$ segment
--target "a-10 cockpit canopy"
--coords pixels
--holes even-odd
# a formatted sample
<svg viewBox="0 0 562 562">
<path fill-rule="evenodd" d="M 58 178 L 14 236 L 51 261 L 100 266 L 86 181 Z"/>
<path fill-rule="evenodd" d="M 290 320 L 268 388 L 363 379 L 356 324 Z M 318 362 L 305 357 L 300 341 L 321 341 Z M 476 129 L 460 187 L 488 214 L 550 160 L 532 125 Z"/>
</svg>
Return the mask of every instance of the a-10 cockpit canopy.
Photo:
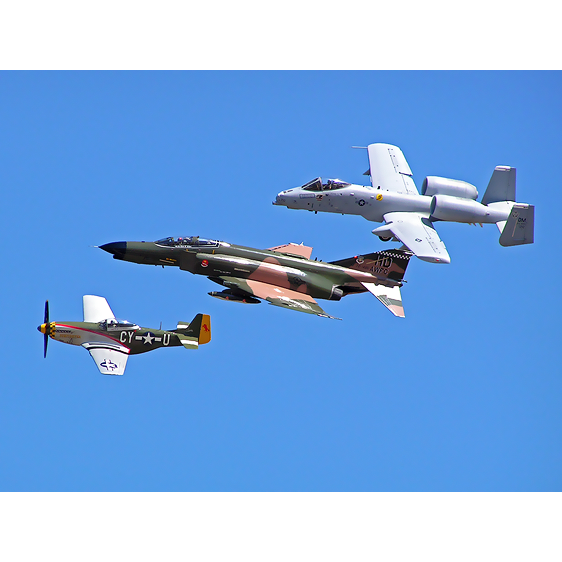
<svg viewBox="0 0 562 562">
<path fill-rule="evenodd" d="M 105 331 L 128 330 L 136 330 L 140 328 L 139 326 L 133 323 L 126 320 L 114 318 L 110 318 L 102 321 L 99 324 L 100 329 Z"/>
<path fill-rule="evenodd" d="M 169 246 L 173 247 L 178 246 L 215 246 L 218 244 L 217 241 L 204 239 L 197 236 L 190 237 L 177 237 L 179 238 L 170 237 L 164 238 L 156 241 L 156 244 L 165 246 Z"/>
<path fill-rule="evenodd" d="M 303 185 L 302 189 L 310 191 L 320 191 L 335 190 L 350 186 L 351 184 L 339 179 L 328 179 L 323 182 L 322 178 L 319 177 Z"/>
</svg>

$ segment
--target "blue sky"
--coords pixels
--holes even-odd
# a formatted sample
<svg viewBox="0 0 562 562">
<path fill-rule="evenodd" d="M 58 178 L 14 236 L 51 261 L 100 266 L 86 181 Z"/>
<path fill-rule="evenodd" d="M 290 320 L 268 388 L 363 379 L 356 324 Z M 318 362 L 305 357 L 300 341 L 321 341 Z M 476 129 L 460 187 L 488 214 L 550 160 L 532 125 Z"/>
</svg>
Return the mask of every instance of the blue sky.
<svg viewBox="0 0 562 562">
<path fill-rule="evenodd" d="M 0 93 L 3 274 L 1 278 L 3 342 L 0 352 L 0 489 L 4 491 L 561 491 L 562 476 L 559 345 L 560 263 L 556 256 L 562 81 L 560 72 L 2 72 Z M 402 293 L 407 319 L 396 319 L 368 293 L 320 304 L 341 323 L 264 305 L 244 306 L 215 300 L 206 294 L 217 287 L 207 279 L 178 271 L 120 262 L 92 246 L 118 240 L 152 240 L 166 236 L 198 235 L 261 248 L 297 241 L 314 247 L 313 256 L 330 261 L 388 247 L 370 233 L 376 225 L 358 217 L 306 213 L 270 205 L 277 192 L 323 175 L 366 184 L 367 152 L 349 147 L 385 141 L 402 147 L 418 186 L 428 174 L 470 181 L 483 193 L 495 165 L 516 166 L 518 201 L 536 204 L 535 245 L 502 249 L 495 226 L 438 225 L 453 262 L 445 267 L 412 260 Z M 202 311 L 212 316 L 213 341 L 196 352 L 173 348 L 130 358 L 124 377 L 102 377 L 85 350 L 51 341 L 46 361 L 36 326 L 42 322 L 44 301 L 49 298 L 52 320 L 81 320 L 82 294 L 105 295 L 117 316 L 148 326 L 170 328 Z"/>
</svg>

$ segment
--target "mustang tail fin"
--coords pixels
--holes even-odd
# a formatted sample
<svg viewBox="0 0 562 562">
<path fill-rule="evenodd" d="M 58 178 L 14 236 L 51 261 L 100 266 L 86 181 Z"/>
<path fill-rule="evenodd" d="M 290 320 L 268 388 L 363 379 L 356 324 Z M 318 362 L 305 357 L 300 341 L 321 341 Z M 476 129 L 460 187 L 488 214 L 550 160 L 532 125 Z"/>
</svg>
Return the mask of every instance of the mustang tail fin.
<svg viewBox="0 0 562 562">
<path fill-rule="evenodd" d="M 174 331 L 177 333 L 181 343 L 188 349 L 197 349 L 198 345 L 202 345 L 211 342 L 211 327 L 210 316 L 206 314 L 197 314 L 191 323 L 178 322 L 177 329 Z"/>
</svg>

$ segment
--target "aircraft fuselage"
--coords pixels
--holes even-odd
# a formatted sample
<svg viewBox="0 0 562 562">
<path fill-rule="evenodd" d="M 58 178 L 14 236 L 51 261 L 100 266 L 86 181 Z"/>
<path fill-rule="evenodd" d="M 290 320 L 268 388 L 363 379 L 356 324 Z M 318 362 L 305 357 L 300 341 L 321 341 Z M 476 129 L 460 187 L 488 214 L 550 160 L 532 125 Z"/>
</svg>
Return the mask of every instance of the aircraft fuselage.
<svg viewBox="0 0 562 562">
<path fill-rule="evenodd" d="M 352 184 L 332 191 L 308 191 L 299 187 L 280 192 L 273 204 L 293 209 L 359 215 L 372 222 L 384 222 L 384 215 L 393 212 L 413 212 L 434 220 L 443 220 L 432 217 L 432 207 L 433 196 L 414 194 L 398 193 L 373 187 Z M 466 213 L 466 219 L 452 221 L 456 222 L 466 222 L 495 223 L 500 220 L 506 220 L 509 214 L 509 209 L 500 211 L 488 208 L 475 201 L 470 201 L 470 205 L 482 210 L 477 219 Z"/>
<path fill-rule="evenodd" d="M 102 245 L 101 249 L 113 254 L 114 258 L 135 263 L 168 266 L 176 266 L 183 270 L 199 275 L 204 275 L 222 285 L 228 286 L 228 278 L 242 279 L 261 282 L 303 293 L 319 299 L 339 300 L 344 294 L 367 291 L 361 283 L 377 283 L 389 286 L 402 285 L 401 281 L 393 280 L 392 257 L 381 259 L 379 263 L 366 262 L 362 268 L 361 256 L 357 256 L 358 260 L 353 269 L 334 264 L 281 253 L 270 250 L 262 250 L 211 240 L 206 240 L 184 243 L 168 238 L 173 241 L 141 242 L 119 242 Z M 402 279 L 397 274 L 395 279 Z"/>
<path fill-rule="evenodd" d="M 105 330 L 100 328 L 100 323 L 82 322 L 50 322 L 49 336 L 55 340 L 63 343 L 80 346 L 85 343 L 91 344 L 95 343 L 124 346 L 129 349 L 131 355 L 139 354 L 162 347 L 168 347 L 183 346 L 176 332 L 157 330 L 139 327 L 131 328 L 118 328 L 114 330 Z M 42 324 L 39 329 L 43 334 L 46 330 L 46 324 Z"/>
</svg>

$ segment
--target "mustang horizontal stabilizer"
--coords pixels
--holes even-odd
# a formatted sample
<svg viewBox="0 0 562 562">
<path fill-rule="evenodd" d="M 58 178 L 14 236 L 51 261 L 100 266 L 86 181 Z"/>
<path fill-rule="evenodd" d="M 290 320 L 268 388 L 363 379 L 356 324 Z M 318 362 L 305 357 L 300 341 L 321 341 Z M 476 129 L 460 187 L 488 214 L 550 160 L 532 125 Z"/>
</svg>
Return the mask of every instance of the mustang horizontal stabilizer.
<svg viewBox="0 0 562 562">
<path fill-rule="evenodd" d="M 82 344 L 89 352 L 101 373 L 107 375 L 123 375 L 127 362 L 129 350 L 123 346 L 91 343 L 92 344 Z"/>
<path fill-rule="evenodd" d="M 222 276 L 219 278 L 221 283 L 232 290 L 235 295 L 238 292 L 252 297 L 256 297 L 267 301 L 271 304 L 277 306 L 333 319 L 340 319 L 329 315 L 319 306 L 315 299 L 306 294 L 269 284 L 253 280 Z"/>
<path fill-rule="evenodd" d="M 387 287 L 386 286 L 372 283 L 362 283 L 363 286 L 369 291 L 388 309 L 397 317 L 405 317 L 400 290 L 399 286 Z"/>
<path fill-rule="evenodd" d="M 115 317 L 106 299 L 103 297 L 91 295 L 83 295 L 83 308 L 84 322 L 98 322 Z"/>
<path fill-rule="evenodd" d="M 414 195 L 419 195 L 414 182 L 411 170 L 400 148 L 392 145 L 381 143 L 375 143 L 368 146 L 368 153 L 370 169 L 371 185 L 376 189 L 386 190 L 398 193 Z"/>
<path fill-rule="evenodd" d="M 434 263 L 450 263 L 450 257 L 443 242 L 440 238 L 431 221 L 420 214 L 411 212 L 392 212 L 384 215 L 384 219 L 386 224 L 373 230 L 373 234 L 384 237 L 392 235 L 399 240 L 420 259 Z"/>
</svg>

